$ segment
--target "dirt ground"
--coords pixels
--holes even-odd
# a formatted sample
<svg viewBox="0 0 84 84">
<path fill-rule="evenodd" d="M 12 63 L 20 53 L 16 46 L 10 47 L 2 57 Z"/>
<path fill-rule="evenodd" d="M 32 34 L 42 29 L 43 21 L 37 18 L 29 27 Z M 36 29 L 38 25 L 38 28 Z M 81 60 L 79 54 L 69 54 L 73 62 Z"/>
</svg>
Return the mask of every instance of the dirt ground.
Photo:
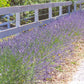
<svg viewBox="0 0 84 84">
<path fill-rule="evenodd" d="M 54 79 L 55 80 L 51 83 L 54 84 L 68 84 L 70 80 L 71 82 L 74 75 L 77 70 L 77 69 L 80 65 L 81 63 L 84 59 L 84 39 L 81 39 L 76 42 L 72 43 L 74 46 L 73 54 L 74 53 L 72 56 L 72 59 L 67 59 L 69 58 L 65 59 L 66 61 L 66 62 L 63 67 L 63 72 L 58 72 L 58 75 L 54 76 L 53 80 Z"/>
</svg>

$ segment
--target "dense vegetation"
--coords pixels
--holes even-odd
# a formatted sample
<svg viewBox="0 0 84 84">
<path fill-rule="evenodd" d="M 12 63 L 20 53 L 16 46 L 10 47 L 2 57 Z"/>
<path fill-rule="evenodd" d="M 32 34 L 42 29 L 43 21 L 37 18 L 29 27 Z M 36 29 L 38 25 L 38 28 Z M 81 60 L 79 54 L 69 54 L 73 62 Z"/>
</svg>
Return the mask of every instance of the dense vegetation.
<svg viewBox="0 0 84 84">
<path fill-rule="evenodd" d="M 0 7 L 7 7 L 11 5 L 8 3 L 11 3 L 7 0 L 0 0 Z"/>
<path fill-rule="evenodd" d="M 33 84 L 37 81 L 36 80 L 48 81 L 52 80 L 52 75 L 51 73 L 55 71 L 55 73 L 59 71 L 60 72 L 62 72 L 62 67 L 64 63 L 65 65 L 65 60 L 69 59 L 69 55 L 68 55 L 67 51 L 71 54 L 72 54 L 71 52 L 73 47 L 73 43 L 78 39 L 79 39 L 84 31 L 84 20 L 83 15 L 84 17 L 84 12 L 79 12 L 81 13 L 77 13 L 62 17 L 48 25 L 46 24 L 39 28 L 35 29 L 33 28 L 28 31 L 24 32 L 23 33 L 19 35 L 14 37 L 13 39 L 1 40 L 0 45 L 0 84 Z M 49 2 L 48 0 L 43 1 L 39 0 L 7 0 L 4 0 L 0 1 L 0 7 L 5 7 L 18 5 L 22 5 L 33 4 Z M 56 1 L 58 0 L 52 0 L 52 2 Z M 23 17 L 25 15 L 27 14 L 23 13 Z M 33 12 L 29 12 L 32 14 L 33 14 Z"/>
<path fill-rule="evenodd" d="M 8 39 L 7 41 L 3 40 L 4 41 L 0 42 L 0 84 L 37 84 L 36 81 L 36 80 L 40 80 L 45 81 L 52 80 L 52 72 L 56 72 L 55 73 L 59 71 L 62 72 L 62 67 L 65 63 L 67 59 L 71 59 L 70 55 L 73 49 L 73 45 L 76 40 L 83 34 L 84 30 L 84 20 L 83 15 L 84 17 L 84 12 L 79 12 L 81 13 L 77 13 L 62 17 L 59 19 L 55 21 L 48 25 L 44 24 L 46 25 L 44 27 L 36 28 L 37 29 L 32 28 L 32 29 L 21 34 L 17 36 L 12 39 Z M 68 53 L 66 52 L 69 52 L 69 54 Z"/>
<path fill-rule="evenodd" d="M 75 1 L 73 0 L 0 0 L 0 7 L 5 7 L 17 5 L 25 5 L 34 4 L 43 3 L 54 2 L 67 1 Z"/>
</svg>

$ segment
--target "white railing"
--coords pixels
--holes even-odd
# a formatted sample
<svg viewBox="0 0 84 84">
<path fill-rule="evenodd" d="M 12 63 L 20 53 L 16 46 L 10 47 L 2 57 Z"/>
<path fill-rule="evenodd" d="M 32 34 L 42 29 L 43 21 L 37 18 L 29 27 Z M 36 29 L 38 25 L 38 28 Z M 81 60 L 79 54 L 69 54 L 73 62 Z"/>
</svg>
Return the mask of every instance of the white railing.
<svg viewBox="0 0 84 84">
<path fill-rule="evenodd" d="M 24 31 L 28 30 L 28 29 L 33 27 L 37 25 L 35 24 L 39 24 L 39 16 L 38 18 L 39 14 L 38 13 L 39 9 L 41 9 L 48 8 L 49 10 L 49 14 L 48 19 L 52 19 L 52 8 L 55 7 L 59 7 L 59 16 L 63 15 L 62 14 L 62 6 L 68 6 L 68 12 L 70 15 L 70 5 L 72 5 L 72 2 L 70 1 L 66 1 L 68 2 L 64 2 L 50 3 L 40 4 L 32 5 L 22 6 L 8 7 L 4 8 L 0 8 L 0 15 L 10 14 L 15 13 L 16 15 L 16 27 L 8 29 L 1 31 L 0 32 L 0 38 L 1 38 L 11 35 Z M 21 27 L 20 22 L 20 12 L 25 12 L 26 11 L 35 11 L 35 22 L 34 22 L 31 24 L 22 25 Z"/>
<path fill-rule="evenodd" d="M 77 9 L 77 4 L 81 5 L 80 6 L 79 10 L 80 9 L 81 11 L 82 7 L 81 4 L 84 3 L 84 0 L 80 0 L 78 1 L 74 1 L 74 10 L 76 13 Z"/>
<path fill-rule="evenodd" d="M 10 16 L 13 16 L 13 14 L 8 14 L 10 15 L 6 15 L 1 18 L 7 18 L 7 22 L 1 23 L 0 26 L 8 25 L 7 26 L 7 28 L 10 28 L 10 24 L 16 22 L 14 21 L 10 21 Z"/>
</svg>

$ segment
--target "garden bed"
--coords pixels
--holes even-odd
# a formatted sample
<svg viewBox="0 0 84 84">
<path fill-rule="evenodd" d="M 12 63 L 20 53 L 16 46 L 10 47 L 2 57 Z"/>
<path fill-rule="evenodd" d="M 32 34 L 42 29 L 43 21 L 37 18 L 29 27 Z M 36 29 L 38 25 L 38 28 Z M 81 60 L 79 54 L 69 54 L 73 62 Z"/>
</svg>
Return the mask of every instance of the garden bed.
<svg viewBox="0 0 84 84">
<path fill-rule="evenodd" d="M 20 35 L 16 36 L 11 39 L 4 40 L 0 42 L 0 69 L 0 83 L 3 84 L 42 84 L 42 83 L 44 84 L 45 82 L 49 84 L 49 83 L 56 84 L 66 84 L 67 81 L 69 81 L 69 77 L 71 77 L 71 73 L 74 71 L 76 70 L 77 60 L 82 58 L 79 56 L 78 56 L 73 52 L 75 47 L 74 46 L 76 45 L 74 45 L 78 40 L 82 38 L 84 29 L 84 21 L 83 14 L 84 16 L 84 11 L 80 11 L 82 12 L 73 13 L 70 15 L 65 16 L 55 21 L 54 21 L 48 25 L 46 25 L 42 27 L 35 29 L 37 28 L 21 33 Z M 70 72 L 71 70 L 72 72 Z"/>
</svg>

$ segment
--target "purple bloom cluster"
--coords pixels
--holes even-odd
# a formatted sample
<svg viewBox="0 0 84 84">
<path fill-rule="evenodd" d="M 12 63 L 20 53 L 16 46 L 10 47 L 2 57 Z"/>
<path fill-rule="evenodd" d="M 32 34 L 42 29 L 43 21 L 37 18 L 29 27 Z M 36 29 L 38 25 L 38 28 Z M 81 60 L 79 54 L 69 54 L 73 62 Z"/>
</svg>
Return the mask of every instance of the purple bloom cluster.
<svg viewBox="0 0 84 84">
<path fill-rule="evenodd" d="M 0 84 L 10 84 L 12 83 L 21 84 L 31 81 L 31 84 L 33 80 L 47 80 L 52 78 L 50 77 L 52 77 L 50 73 L 54 70 L 55 70 L 57 66 L 62 65 L 64 62 L 63 58 L 65 58 L 69 55 L 64 51 L 69 50 L 73 51 L 72 47 L 74 47 L 70 44 L 75 41 L 81 36 L 83 35 L 84 27 L 84 11 L 80 11 L 82 12 L 72 13 L 71 15 L 67 15 L 49 24 L 42 28 L 33 29 L 32 31 L 27 31 L 23 33 L 19 34 L 21 35 L 16 36 L 12 39 L 8 39 L 8 41 L 4 41 L 0 43 L 0 67 L 1 65 L 0 73 L 3 75 L 0 78 L 1 79 Z M 65 46 L 69 46 L 68 48 Z"/>
</svg>

